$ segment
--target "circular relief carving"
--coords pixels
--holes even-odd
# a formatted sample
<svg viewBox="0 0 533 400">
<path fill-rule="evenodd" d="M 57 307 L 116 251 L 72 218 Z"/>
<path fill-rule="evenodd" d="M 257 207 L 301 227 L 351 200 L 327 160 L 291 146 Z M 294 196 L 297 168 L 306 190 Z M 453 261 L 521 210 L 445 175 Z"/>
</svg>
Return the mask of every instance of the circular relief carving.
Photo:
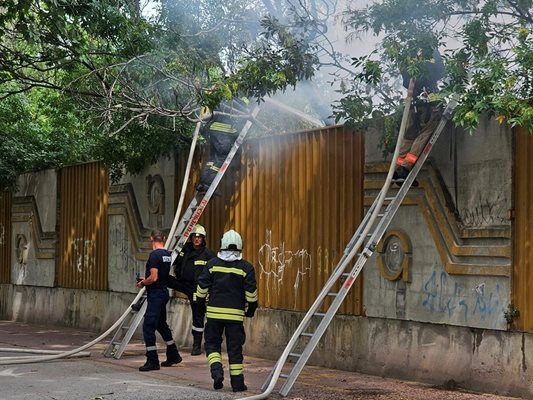
<svg viewBox="0 0 533 400">
<path fill-rule="evenodd" d="M 159 215 L 164 214 L 164 196 L 165 198 L 164 181 L 160 175 L 153 176 L 148 176 L 148 199 L 149 209 L 152 214 L 157 214 Z"/>
<path fill-rule="evenodd" d="M 409 270 L 412 250 L 410 242 L 406 233 L 400 230 L 389 230 L 380 242 L 377 249 L 379 254 L 378 259 L 378 266 L 381 273 L 386 279 L 393 281 L 401 278 L 405 281 L 409 281 Z"/>
</svg>

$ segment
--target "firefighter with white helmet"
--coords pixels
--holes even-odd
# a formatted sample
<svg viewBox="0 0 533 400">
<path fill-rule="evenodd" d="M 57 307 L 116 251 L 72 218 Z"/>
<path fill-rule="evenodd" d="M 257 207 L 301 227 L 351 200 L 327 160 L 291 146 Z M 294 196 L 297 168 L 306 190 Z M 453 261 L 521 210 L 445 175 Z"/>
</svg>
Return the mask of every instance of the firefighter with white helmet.
<svg viewBox="0 0 533 400">
<path fill-rule="evenodd" d="M 173 264 L 175 274 L 175 278 L 171 276 L 169 279 L 168 287 L 185 294 L 188 298 L 190 303 L 192 314 L 192 326 L 193 346 L 191 351 L 191 355 L 201 355 L 201 345 L 204 331 L 205 307 L 197 303 L 194 298 L 194 293 L 196 289 L 198 277 L 208 261 L 216 255 L 206 246 L 206 240 L 207 234 L 205 229 L 201 224 L 196 224 L 193 229 L 188 241 L 178 255 Z"/>
<path fill-rule="evenodd" d="M 220 390 L 223 386 L 224 375 L 221 359 L 221 350 L 222 336 L 225 332 L 231 384 L 234 393 L 247 390 L 244 380 L 242 348 L 245 342 L 245 333 L 243 323 L 245 317 L 253 317 L 258 303 L 257 287 L 254 267 L 247 261 L 242 258 L 243 240 L 237 231 L 229 230 L 222 237 L 220 251 L 217 256 L 209 261 L 198 279 L 196 295 L 198 303 L 205 303 L 207 296 L 209 296 L 207 307 L 207 320 L 205 328 L 205 347 L 213 381 L 213 387 Z"/>
</svg>

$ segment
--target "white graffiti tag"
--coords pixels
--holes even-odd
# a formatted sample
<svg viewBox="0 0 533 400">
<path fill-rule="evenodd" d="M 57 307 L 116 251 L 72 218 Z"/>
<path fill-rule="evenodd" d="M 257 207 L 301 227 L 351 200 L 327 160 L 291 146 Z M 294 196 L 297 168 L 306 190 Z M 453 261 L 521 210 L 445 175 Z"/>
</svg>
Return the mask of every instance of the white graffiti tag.
<svg viewBox="0 0 533 400">
<path fill-rule="evenodd" d="M 307 274 L 312 268 L 312 255 L 305 249 L 291 250 L 287 250 L 285 246 L 285 242 L 281 242 L 277 247 L 272 244 L 272 234 L 271 230 L 266 230 L 266 242 L 260 247 L 258 261 L 261 270 L 260 274 L 266 278 L 267 297 L 269 301 L 271 295 L 270 290 L 274 290 L 273 296 L 277 296 L 283 283 L 286 270 L 296 269 L 293 287 L 294 287 L 294 299 L 296 304 L 297 294 L 303 276 Z"/>
<path fill-rule="evenodd" d="M 91 269 L 94 265 L 94 259 L 90 256 L 94 254 L 95 242 L 94 240 L 87 239 L 81 238 L 77 238 L 72 241 L 74 259 L 76 264 L 76 269 L 81 273 L 84 267 L 87 269 Z"/>
</svg>

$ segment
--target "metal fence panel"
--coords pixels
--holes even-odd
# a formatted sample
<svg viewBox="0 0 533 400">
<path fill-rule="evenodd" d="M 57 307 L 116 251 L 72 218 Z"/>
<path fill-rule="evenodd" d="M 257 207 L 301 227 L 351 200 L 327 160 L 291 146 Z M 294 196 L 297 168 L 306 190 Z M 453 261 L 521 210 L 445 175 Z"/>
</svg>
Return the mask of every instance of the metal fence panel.
<svg viewBox="0 0 533 400">
<path fill-rule="evenodd" d="M 63 168 L 60 173 L 59 244 L 59 257 L 56 277 L 57 285 L 61 287 L 87 289 L 103 290 L 107 289 L 108 212 L 109 183 L 107 171 L 101 163 L 94 162 Z"/>
<path fill-rule="evenodd" d="M 312 303 L 341 256 L 345 247 L 361 220 L 363 212 L 364 146 L 363 135 L 338 126 L 323 129 L 249 140 L 243 144 L 239 162 L 236 157 L 219 186 L 220 196 L 212 198 L 200 221 L 208 230 L 208 246 L 218 252 L 221 236 L 225 230 L 236 229 L 244 239 L 244 255 L 256 268 L 261 306 L 279 309 L 306 310 Z M 357 315 L 361 313 L 362 288 L 358 282 L 344 303 L 340 312 Z M 196 157 L 191 175 L 186 205 L 193 194 L 194 185 L 198 182 L 202 156 L 205 160 L 205 148 L 200 157 Z M 186 157 L 178 157 L 177 188 L 181 188 L 180 177 L 184 174 Z"/>
</svg>

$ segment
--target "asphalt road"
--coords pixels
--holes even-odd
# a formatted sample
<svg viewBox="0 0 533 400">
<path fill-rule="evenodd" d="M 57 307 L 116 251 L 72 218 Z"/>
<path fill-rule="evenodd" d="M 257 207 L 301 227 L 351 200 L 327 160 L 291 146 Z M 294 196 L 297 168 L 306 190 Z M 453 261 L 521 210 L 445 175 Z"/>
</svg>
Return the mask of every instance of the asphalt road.
<svg viewBox="0 0 533 400">
<path fill-rule="evenodd" d="M 5 366 L 0 367 L 0 398 L 8 400 L 124 400 L 173 400 L 180 399 L 213 400 L 234 399 L 233 394 L 213 391 L 198 388 L 169 379 L 162 379 L 153 373 L 148 374 L 134 373 L 129 369 L 117 366 L 109 366 L 97 361 L 75 359 L 77 360 L 55 361 L 43 363 Z"/>
</svg>

